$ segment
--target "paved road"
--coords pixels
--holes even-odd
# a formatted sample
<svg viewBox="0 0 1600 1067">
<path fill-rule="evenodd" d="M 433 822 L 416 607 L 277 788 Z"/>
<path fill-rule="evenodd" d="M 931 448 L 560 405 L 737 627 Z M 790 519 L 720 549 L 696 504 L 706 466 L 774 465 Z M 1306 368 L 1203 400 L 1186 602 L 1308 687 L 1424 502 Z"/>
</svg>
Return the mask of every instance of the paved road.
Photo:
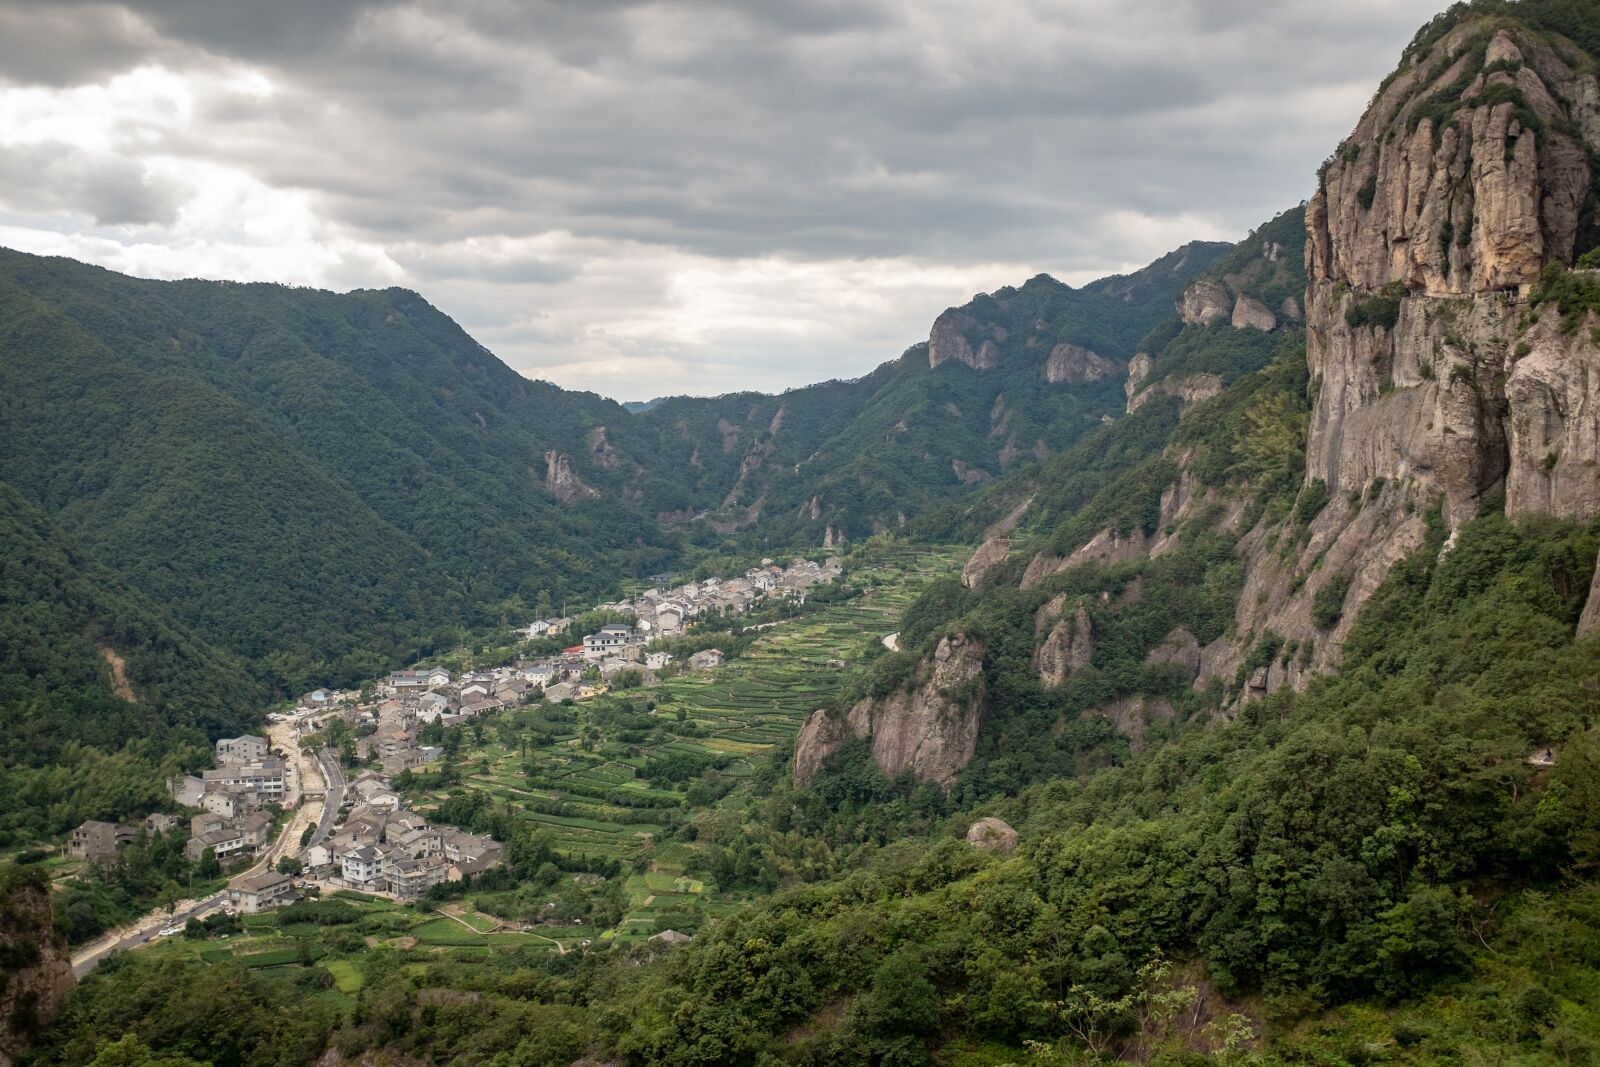
<svg viewBox="0 0 1600 1067">
<path fill-rule="evenodd" d="M 222 905 L 228 899 L 225 891 L 205 899 L 188 909 L 176 912 L 170 919 L 153 923 L 149 928 L 132 933 L 118 941 L 74 961 L 73 970 L 75 977 L 81 979 L 91 971 L 97 964 L 116 952 L 134 949 L 157 938 L 160 930 L 167 925 L 182 926 L 190 918 L 202 915 Z"/>
<path fill-rule="evenodd" d="M 326 786 L 322 814 L 316 829 L 307 846 L 320 844 L 329 836 L 342 804 L 346 782 L 336 754 L 330 749 L 324 748 L 316 753 L 316 759 L 323 775 Z"/>
</svg>

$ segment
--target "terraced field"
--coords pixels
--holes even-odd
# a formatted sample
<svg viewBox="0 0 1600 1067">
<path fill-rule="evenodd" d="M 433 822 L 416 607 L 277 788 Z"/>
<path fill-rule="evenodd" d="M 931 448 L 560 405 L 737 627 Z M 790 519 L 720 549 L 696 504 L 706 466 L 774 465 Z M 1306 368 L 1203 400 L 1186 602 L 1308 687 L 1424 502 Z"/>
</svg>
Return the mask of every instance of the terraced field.
<svg viewBox="0 0 1600 1067">
<path fill-rule="evenodd" d="M 521 712 L 497 736 L 461 753 L 463 763 L 474 768 L 463 784 L 488 793 L 549 834 L 555 850 L 575 858 L 617 860 L 629 866 L 644 858 L 647 870 L 626 877 L 627 914 L 620 926 L 599 936 L 633 940 L 654 934 L 659 914 L 689 907 L 715 914 L 726 904 L 714 886 L 685 876 L 696 846 L 664 835 L 731 788 L 734 795 L 723 803 L 739 803 L 739 786 L 769 760 L 774 749 L 791 741 L 811 712 L 837 695 L 857 665 L 896 627 L 901 611 L 930 579 L 952 573 L 963 561 L 962 551 L 876 544 L 851 561 L 845 580 L 865 587 L 862 596 L 765 629 L 746 652 L 711 672 L 673 677 L 654 687 L 601 697 L 563 710 L 576 721 L 540 724 L 537 712 Z M 697 772 L 671 781 L 645 776 L 672 756 L 684 757 Z M 541 729 L 549 742 L 530 747 L 527 736 Z M 530 733 L 506 737 L 527 725 Z"/>
</svg>

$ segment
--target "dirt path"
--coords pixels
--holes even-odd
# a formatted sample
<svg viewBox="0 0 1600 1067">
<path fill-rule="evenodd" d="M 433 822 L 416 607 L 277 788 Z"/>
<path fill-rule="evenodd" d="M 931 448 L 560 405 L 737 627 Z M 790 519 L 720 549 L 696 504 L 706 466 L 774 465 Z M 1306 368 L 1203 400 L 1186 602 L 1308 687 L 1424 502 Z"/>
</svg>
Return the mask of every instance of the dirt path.
<svg viewBox="0 0 1600 1067">
<path fill-rule="evenodd" d="M 894 632 L 882 638 L 882 643 L 886 649 L 892 652 L 899 652 L 898 639 L 900 633 Z"/>
</svg>

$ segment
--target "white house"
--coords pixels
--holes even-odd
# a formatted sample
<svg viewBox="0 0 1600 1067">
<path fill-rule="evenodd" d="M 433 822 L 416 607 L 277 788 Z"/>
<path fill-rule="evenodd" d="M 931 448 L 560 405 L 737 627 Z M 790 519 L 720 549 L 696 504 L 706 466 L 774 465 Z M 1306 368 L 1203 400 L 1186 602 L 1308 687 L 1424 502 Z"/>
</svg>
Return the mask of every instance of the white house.
<svg viewBox="0 0 1600 1067">
<path fill-rule="evenodd" d="M 379 880 L 382 875 L 382 861 L 377 851 L 371 845 L 346 852 L 340 857 L 342 878 L 349 884 L 367 885 Z"/>
</svg>

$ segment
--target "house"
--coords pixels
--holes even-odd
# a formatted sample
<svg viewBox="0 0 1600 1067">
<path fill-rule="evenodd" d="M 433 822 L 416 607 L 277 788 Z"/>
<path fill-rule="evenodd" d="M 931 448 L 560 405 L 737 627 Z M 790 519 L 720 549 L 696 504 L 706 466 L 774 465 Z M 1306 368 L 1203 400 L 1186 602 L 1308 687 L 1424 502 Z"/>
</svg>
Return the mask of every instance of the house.
<svg viewBox="0 0 1600 1067">
<path fill-rule="evenodd" d="M 598 632 L 583 637 L 582 655 L 589 660 L 598 660 L 630 643 L 633 637 L 633 627 L 621 624 L 611 624 L 602 627 Z"/>
<path fill-rule="evenodd" d="M 281 800 L 285 792 L 285 763 L 277 758 L 266 758 L 238 765 L 230 764 L 216 769 L 204 771 L 202 775 L 208 790 L 224 790 L 230 792 L 256 792 L 267 802 Z"/>
<path fill-rule="evenodd" d="M 661 606 L 657 611 L 654 622 L 657 628 L 664 634 L 672 633 L 681 629 L 684 618 L 684 610 L 681 606 L 674 603 Z"/>
<path fill-rule="evenodd" d="M 673 661 L 673 656 L 669 653 L 662 651 L 655 651 L 647 654 L 645 658 L 645 664 L 647 668 L 653 671 L 661 670 Z"/>
<path fill-rule="evenodd" d="M 218 860 L 228 859 L 245 851 L 248 846 L 238 830 L 230 823 L 225 823 L 222 827 L 189 839 L 185 847 L 185 856 L 192 862 L 198 862 L 209 848 Z"/>
<path fill-rule="evenodd" d="M 434 667 L 424 670 L 429 688 L 436 688 L 448 685 L 451 680 L 451 674 L 447 669 L 440 667 Z"/>
<path fill-rule="evenodd" d="M 153 813 L 145 817 L 144 828 L 147 835 L 154 837 L 159 836 L 164 837 L 170 835 L 177 824 L 177 819 L 171 815 L 163 813 Z"/>
<path fill-rule="evenodd" d="M 230 819 L 214 813 L 205 812 L 192 816 L 190 820 L 190 837 L 197 837 L 229 825 Z"/>
<path fill-rule="evenodd" d="M 198 806 L 207 812 L 226 820 L 232 819 L 250 809 L 253 805 L 248 802 L 248 798 L 256 797 L 255 793 L 233 793 L 218 789 L 205 793 L 200 799 Z"/>
<path fill-rule="evenodd" d="M 418 719 L 425 722 L 430 722 L 449 712 L 451 708 L 450 700 L 445 696 L 437 692 L 429 692 L 418 699 L 416 713 Z"/>
<path fill-rule="evenodd" d="M 218 739 L 215 743 L 215 758 L 218 763 L 251 763 L 262 759 L 269 755 L 270 747 L 268 741 L 263 737 L 247 734 L 239 737 Z"/>
<path fill-rule="evenodd" d="M 118 847 L 132 840 L 136 833 L 132 827 L 91 820 L 83 823 L 72 831 L 66 849 L 67 855 L 71 858 L 96 862 L 107 862 L 115 859 Z"/>
<path fill-rule="evenodd" d="M 578 691 L 576 686 L 571 683 L 558 683 L 545 689 L 545 701 L 549 703 L 558 703 L 562 701 L 575 698 Z"/>
<path fill-rule="evenodd" d="M 420 693 L 430 688 L 430 677 L 429 672 L 425 671 L 403 671 L 391 672 L 386 681 L 386 686 L 391 693 L 398 695 L 408 693 Z"/>
<path fill-rule="evenodd" d="M 464 716 L 470 718 L 501 709 L 505 706 L 503 702 L 492 697 L 484 697 L 463 705 L 460 712 Z"/>
<path fill-rule="evenodd" d="M 305 867 L 314 870 L 319 870 L 328 866 L 332 863 L 333 855 L 331 849 L 325 844 L 318 844 L 309 847 L 302 851 L 300 858 Z"/>
<path fill-rule="evenodd" d="M 230 901 L 237 910 L 250 914 L 260 912 L 287 902 L 293 897 L 293 881 L 288 875 L 272 870 L 268 870 L 243 878 L 229 890 Z"/>
<path fill-rule="evenodd" d="M 713 648 L 695 653 L 689 657 L 688 663 L 692 670 L 708 670 L 721 665 L 725 660 L 725 656 L 720 650 Z"/>
<path fill-rule="evenodd" d="M 391 892 L 404 899 L 416 899 L 424 896 L 431 887 L 448 879 L 448 865 L 438 857 L 413 858 L 401 855 L 387 859 L 384 864 L 383 875 Z"/>
<path fill-rule="evenodd" d="M 192 775 L 170 777 L 167 782 L 167 790 L 177 803 L 185 807 L 193 807 L 198 805 L 205 790 L 205 782 L 199 777 Z"/>
<path fill-rule="evenodd" d="M 424 765 L 427 761 L 427 757 L 419 748 L 408 747 L 381 758 L 380 764 L 386 773 L 397 774 L 405 770 L 415 769 Z M 369 799 L 368 803 L 379 807 L 377 797 L 387 797 L 386 803 L 393 803 L 395 807 L 399 807 L 399 798 L 393 794 L 375 794 L 373 799 Z"/>
<path fill-rule="evenodd" d="M 500 863 L 503 846 L 490 838 L 452 829 L 440 830 L 443 858 L 449 863 L 448 880 L 457 881 L 464 875 L 475 874 Z"/>
<path fill-rule="evenodd" d="M 330 691 L 319 688 L 303 695 L 298 702 L 304 707 L 318 707 L 323 706 L 333 699 L 333 695 Z"/>
<path fill-rule="evenodd" d="M 345 852 L 340 858 L 342 879 L 347 883 L 354 885 L 368 886 L 382 878 L 382 861 L 377 851 L 371 845 Z"/>
<path fill-rule="evenodd" d="M 245 847 L 258 851 L 269 843 L 273 821 L 272 816 L 265 812 L 258 811 L 246 815 L 236 820 L 234 824 Z"/>
<path fill-rule="evenodd" d="M 471 702 L 484 699 L 490 696 L 491 692 L 490 685 L 483 681 L 474 681 L 463 684 L 460 690 L 460 698 L 464 705 Z"/>
<path fill-rule="evenodd" d="M 651 936 L 648 940 L 652 942 L 674 945 L 693 941 L 692 935 L 669 929 Z"/>
<path fill-rule="evenodd" d="M 556 679 L 557 671 L 553 665 L 546 664 L 524 666 L 520 673 L 525 681 L 532 685 L 543 687 L 548 685 Z"/>
</svg>

